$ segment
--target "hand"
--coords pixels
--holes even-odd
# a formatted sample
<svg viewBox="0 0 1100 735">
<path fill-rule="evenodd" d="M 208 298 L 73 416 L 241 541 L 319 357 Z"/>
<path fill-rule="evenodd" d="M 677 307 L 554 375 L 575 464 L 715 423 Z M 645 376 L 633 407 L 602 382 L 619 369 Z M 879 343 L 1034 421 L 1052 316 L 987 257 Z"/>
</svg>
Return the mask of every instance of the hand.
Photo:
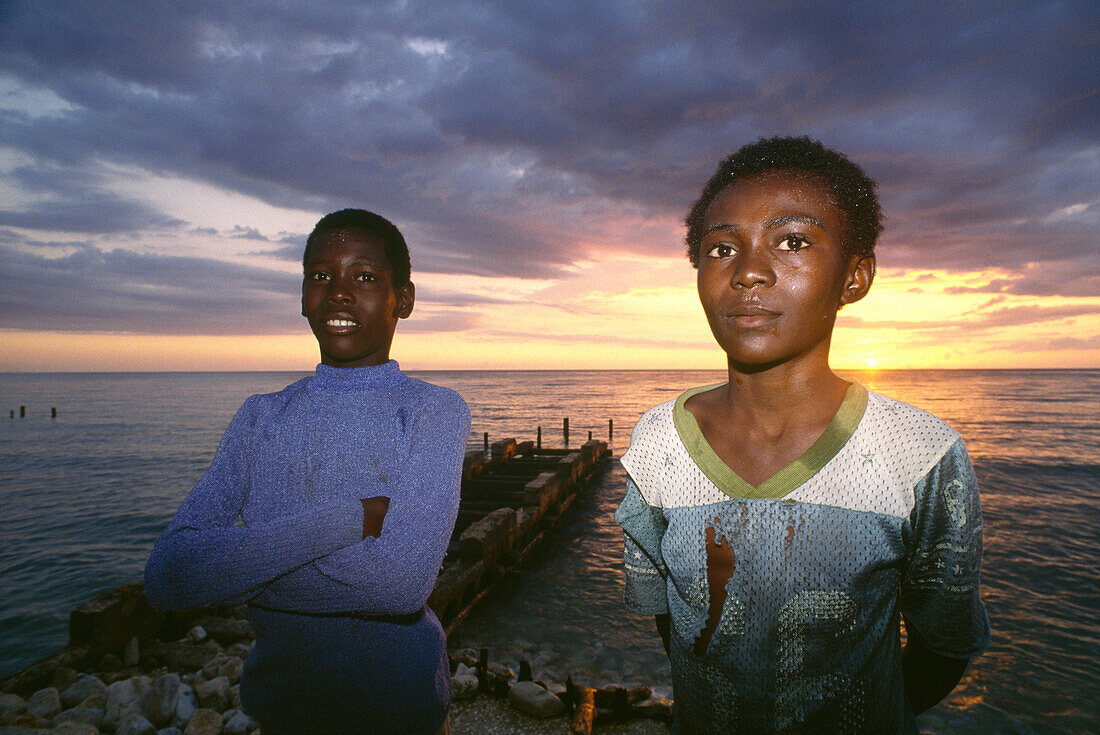
<svg viewBox="0 0 1100 735">
<path fill-rule="evenodd" d="M 383 522 L 390 504 L 390 498 L 383 496 L 360 499 L 363 506 L 363 538 L 372 537 L 379 538 L 383 527 Z"/>
</svg>

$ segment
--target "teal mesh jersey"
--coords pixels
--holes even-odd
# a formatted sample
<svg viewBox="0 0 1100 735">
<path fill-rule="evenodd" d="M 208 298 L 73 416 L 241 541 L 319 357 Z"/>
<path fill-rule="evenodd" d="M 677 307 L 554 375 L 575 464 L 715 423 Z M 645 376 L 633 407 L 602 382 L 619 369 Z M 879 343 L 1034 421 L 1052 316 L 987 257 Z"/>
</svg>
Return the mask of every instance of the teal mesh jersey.
<svg viewBox="0 0 1100 735">
<path fill-rule="evenodd" d="M 675 704 L 675 731 L 683 733 L 917 733 L 902 684 L 899 615 L 905 618 L 907 632 L 941 655 L 970 658 L 988 645 L 988 624 L 978 592 L 982 526 L 977 489 L 970 461 L 958 434 L 935 416 L 853 384 L 825 434 L 799 459 L 756 488 L 744 481 L 717 457 L 684 404 L 689 397 L 714 386 L 695 389 L 644 414 L 632 433 L 631 446 L 621 460 L 629 475 L 627 494 L 614 516 L 625 532 L 626 607 L 647 614 L 671 613 L 671 659 Z M 732 567 L 717 628 L 708 641 L 698 641 L 710 613 L 705 541 L 708 527 L 731 552 Z"/>
</svg>

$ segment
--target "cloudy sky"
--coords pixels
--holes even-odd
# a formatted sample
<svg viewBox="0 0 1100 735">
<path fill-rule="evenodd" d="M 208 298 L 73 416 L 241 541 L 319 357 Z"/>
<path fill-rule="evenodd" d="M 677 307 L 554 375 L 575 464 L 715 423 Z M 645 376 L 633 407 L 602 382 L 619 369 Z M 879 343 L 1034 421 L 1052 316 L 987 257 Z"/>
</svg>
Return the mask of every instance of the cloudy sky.
<svg viewBox="0 0 1100 735">
<path fill-rule="evenodd" d="M 845 367 L 1099 367 L 1100 343 L 1100 8 L 1093 2 L 513 2 L 6 2 L 0 8 L 0 370 L 309 369 L 317 351 L 299 311 L 300 255 L 306 234 L 321 214 L 350 205 L 376 210 L 397 222 L 411 242 L 417 309 L 400 327 L 393 354 L 408 368 L 723 367 L 694 294 L 694 273 L 683 255 L 683 215 L 720 158 L 760 136 L 806 134 L 847 153 L 878 181 L 888 225 L 878 247 L 879 275 L 868 299 L 843 311 L 834 342 L 834 365 Z"/>
</svg>

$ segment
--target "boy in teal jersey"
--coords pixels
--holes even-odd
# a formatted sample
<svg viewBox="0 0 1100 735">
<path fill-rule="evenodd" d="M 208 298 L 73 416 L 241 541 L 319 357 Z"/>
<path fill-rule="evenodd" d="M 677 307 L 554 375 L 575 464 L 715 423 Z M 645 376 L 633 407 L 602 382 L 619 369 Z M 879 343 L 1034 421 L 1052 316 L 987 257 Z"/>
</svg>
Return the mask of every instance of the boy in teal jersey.
<svg viewBox="0 0 1100 735">
<path fill-rule="evenodd" d="M 959 681 L 969 658 L 986 648 L 989 632 L 978 584 L 981 550 L 981 515 L 972 467 L 958 434 L 934 416 L 841 379 L 829 368 L 829 348 L 837 310 L 866 296 L 876 271 L 873 248 L 882 224 L 873 182 L 849 159 L 806 138 L 773 138 L 748 145 L 723 161 L 686 217 L 689 258 L 698 271 L 698 293 L 714 337 L 727 355 L 729 382 L 694 389 L 645 413 L 622 460 L 629 476 L 626 495 L 615 516 L 624 529 L 627 607 L 654 616 L 672 665 L 676 733 L 917 733 L 914 715 L 938 703 Z M 908 644 L 900 643 L 900 618 L 905 617 Z"/>
</svg>

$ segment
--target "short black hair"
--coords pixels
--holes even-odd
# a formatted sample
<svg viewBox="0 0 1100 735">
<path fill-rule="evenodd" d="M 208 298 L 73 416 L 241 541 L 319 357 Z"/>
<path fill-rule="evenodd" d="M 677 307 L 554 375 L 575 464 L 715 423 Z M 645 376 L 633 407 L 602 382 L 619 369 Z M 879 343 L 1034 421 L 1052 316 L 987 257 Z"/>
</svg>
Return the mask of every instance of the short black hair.
<svg viewBox="0 0 1100 735">
<path fill-rule="evenodd" d="M 397 227 L 387 219 L 375 213 L 360 209 L 349 208 L 327 214 L 319 220 L 308 237 L 303 255 L 303 269 L 307 265 L 312 249 L 323 235 L 343 230 L 358 230 L 378 237 L 383 243 L 384 253 L 393 273 L 393 284 L 396 289 L 409 283 L 411 275 L 410 257 L 406 241 Z"/>
<path fill-rule="evenodd" d="M 772 171 L 789 171 L 820 179 L 833 196 L 835 204 L 842 211 L 844 227 L 843 248 L 850 255 L 871 255 L 882 227 L 882 215 L 876 192 L 876 184 L 862 169 L 843 154 L 827 148 L 819 142 L 802 136 L 762 138 L 741 148 L 720 163 L 716 172 L 708 181 L 686 216 L 688 256 L 693 266 L 698 267 L 704 218 L 709 207 L 722 190 L 736 180 Z"/>
</svg>

